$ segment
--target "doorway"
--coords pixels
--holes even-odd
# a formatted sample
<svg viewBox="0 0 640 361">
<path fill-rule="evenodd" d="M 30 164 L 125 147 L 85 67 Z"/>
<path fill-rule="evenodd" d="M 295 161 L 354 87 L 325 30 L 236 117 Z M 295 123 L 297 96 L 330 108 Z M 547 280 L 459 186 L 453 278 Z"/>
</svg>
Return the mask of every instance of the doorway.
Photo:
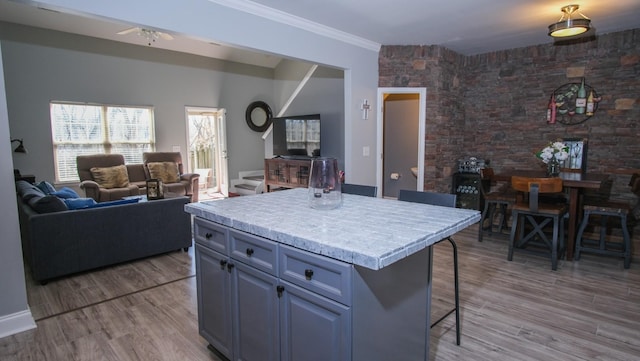
<svg viewBox="0 0 640 361">
<path fill-rule="evenodd" d="M 400 189 L 414 189 L 422 192 L 424 181 L 424 162 L 426 103 L 426 88 L 378 88 L 378 101 L 381 105 L 378 109 L 378 147 L 381 151 L 377 166 L 377 185 L 381 195 L 386 198 L 396 198 Z"/>
<path fill-rule="evenodd" d="M 226 142 L 225 109 L 215 108 L 187 107 L 186 110 L 189 157 L 189 172 L 199 174 L 199 199 L 204 200 L 228 197 L 228 166 Z"/>
</svg>

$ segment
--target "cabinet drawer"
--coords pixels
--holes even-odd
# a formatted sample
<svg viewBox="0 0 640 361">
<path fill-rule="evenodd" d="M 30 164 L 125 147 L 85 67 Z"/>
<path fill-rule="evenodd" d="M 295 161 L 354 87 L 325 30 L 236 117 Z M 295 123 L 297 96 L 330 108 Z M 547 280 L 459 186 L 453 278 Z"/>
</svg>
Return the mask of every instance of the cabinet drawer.
<svg viewBox="0 0 640 361">
<path fill-rule="evenodd" d="M 194 222 L 194 238 L 196 242 L 226 255 L 228 254 L 229 247 L 227 241 L 228 228 L 219 224 L 195 217 Z"/>
<path fill-rule="evenodd" d="M 230 230 L 229 234 L 230 244 L 230 254 L 232 258 L 247 264 L 275 276 L 277 275 L 277 243 L 261 237 L 238 231 Z"/>
<path fill-rule="evenodd" d="M 317 293 L 348 306 L 351 306 L 351 272 L 353 267 L 349 264 L 283 245 L 280 245 L 280 278 Z"/>
</svg>

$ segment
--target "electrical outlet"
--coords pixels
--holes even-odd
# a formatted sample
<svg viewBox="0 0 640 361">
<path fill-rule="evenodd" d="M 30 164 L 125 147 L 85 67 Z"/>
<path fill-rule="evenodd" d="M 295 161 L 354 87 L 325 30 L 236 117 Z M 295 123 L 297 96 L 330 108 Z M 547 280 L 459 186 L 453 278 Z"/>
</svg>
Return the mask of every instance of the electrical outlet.
<svg viewBox="0 0 640 361">
<path fill-rule="evenodd" d="M 363 149 L 363 156 L 370 156 L 370 147 L 368 146 L 364 146 Z"/>
</svg>

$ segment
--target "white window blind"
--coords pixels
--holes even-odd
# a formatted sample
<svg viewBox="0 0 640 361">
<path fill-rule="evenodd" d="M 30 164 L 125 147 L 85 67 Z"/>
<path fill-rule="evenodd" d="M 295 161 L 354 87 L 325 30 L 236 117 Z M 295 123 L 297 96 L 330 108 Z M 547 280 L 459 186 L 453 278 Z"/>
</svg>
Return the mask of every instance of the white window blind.
<svg viewBox="0 0 640 361">
<path fill-rule="evenodd" d="M 142 152 L 155 150 L 155 141 L 153 115 L 153 109 L 149 107 L 128 107 L 122 106 L 52 102 L 50 106 L 56 177 L 57 182 L 79 181 L 76 165 L 76 159 L 77 155 L 100 154 L 123 154 L 126 163 L 142 163 Z"/>
</svg>

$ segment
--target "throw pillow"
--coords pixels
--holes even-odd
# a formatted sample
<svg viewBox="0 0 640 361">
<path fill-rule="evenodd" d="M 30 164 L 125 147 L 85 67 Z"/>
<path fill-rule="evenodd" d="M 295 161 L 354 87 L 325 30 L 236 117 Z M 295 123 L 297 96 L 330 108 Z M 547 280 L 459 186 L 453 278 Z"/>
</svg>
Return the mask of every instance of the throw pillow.
<svg viewBox="0 0 640 361">
<path fill-rule="evenodd" d="M 51 194 L 56 191 L 55 187 L 51 184 L 50 183 L 45 181 L 40 181 L 36 186 L 46 194 L 46 195 Z"/>
<path fill-rule="evenodd" d="M 160 179 L 164 183 L 175 183 L 179 182 L 180 178 L 178 167 L 177 163 L 173 162 L 151 162 L 147 164 L 150 176 L 153 179 Z"/>
<path fill-rule="evenodd" d="M 60 191 L 54 191 L 49 194 L 54 195 L 60 198 L 67 199 L 79 198 L 79 195 L 72 189 L 68 187 L 64 187 L 59 190 Z"/>
<path fill-rule="evenodd" d="M 17 182 L 16 183 L 16 187 L 19 195 L 22 197 L 23 201 L 27 202 L 31 199 L 37 197 L 43 197 L 46 195 L 41 189 L 34 185 L 28 182 L 22 180 Z"/>
<path fill-rule="evenodd" d="M 126 199 L 118 200 L 103 202 L 96 203 L 90 206 L 89 208 L 96 208 L 112 206 L 128 204 L 137 203 L 139 202 L 140 198 L 129 198 L 131 199 Z"/>
<path fill-rule="evenodd" d="M 92 198 L 69 198 L 63 200 L 69 210 L 73 210 L 80 209 L 89 208 L 96 204 L 96 201 Z"/>
<path fill-rule="evenodd" d="M 112 167 L 102 167 L 104 168 L 96 167 L 90 168 L 90 170 L 93 180 L 101 186 L 101 187 L 109 189 L 112 188 L 121 188 L 129 186 L 129 181 L 128 176 L 127 169 L 125 165 L 119 165 Z"/>
<path fill-rule="evenodd" d="M 59 198 L 55 196 L 51 195 L 47 195 L 39 198 L 35 197 L 28 202 L 32 209 L 38 213 L 50 213 L 69 210 L 64 202 Z"/>
</svg>

